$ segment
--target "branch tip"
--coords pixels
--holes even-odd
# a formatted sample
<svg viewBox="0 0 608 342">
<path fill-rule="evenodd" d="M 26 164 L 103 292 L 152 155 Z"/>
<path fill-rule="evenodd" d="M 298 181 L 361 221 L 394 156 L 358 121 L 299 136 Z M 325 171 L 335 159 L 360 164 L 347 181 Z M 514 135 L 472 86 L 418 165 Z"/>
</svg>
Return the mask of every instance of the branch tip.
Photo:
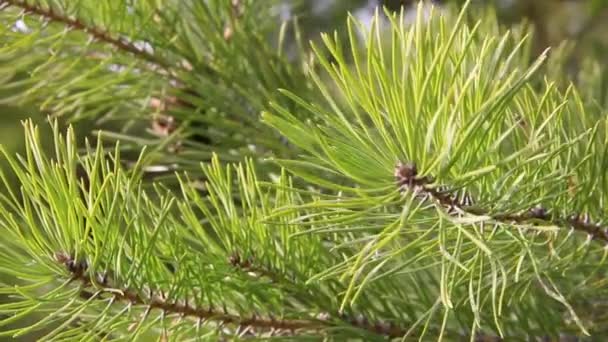
<svg viewBox="0 0 608 342">
<path fill-rule="evenodd" d="M 507 224 L 524 223 L 535 225 L 542 221 L 547 224 L 562 227 L 569 227 L 575 230 L 587 233 L 590 240 L 599 240 L 608 245 L 608 226 L 603 226 L 600 221 L 594 222 L 588 213 L 574 213 L 563 218 L 556 214 L 551 214 L 549 210 L 540 205 L 522 211 L 518 213 L 496 213 L 489 209 L 473 206 L 474 201 L 472 197 L 465 189 L 457 190 L 451 190 L 448 186 L 434 184 L 434 178 L 430 176 L 422 177 L 418 176 L 417 166 L 411 162 L 406 163 L 398 162 L 393 174 L 398 187 L 402 191 L 412 191 L 424 200 L 430 198 L 444 208 L 449 215 L 460 215 L 464 213 L 476 216 L 489 216 L 495 221 Z"/>
</svg>

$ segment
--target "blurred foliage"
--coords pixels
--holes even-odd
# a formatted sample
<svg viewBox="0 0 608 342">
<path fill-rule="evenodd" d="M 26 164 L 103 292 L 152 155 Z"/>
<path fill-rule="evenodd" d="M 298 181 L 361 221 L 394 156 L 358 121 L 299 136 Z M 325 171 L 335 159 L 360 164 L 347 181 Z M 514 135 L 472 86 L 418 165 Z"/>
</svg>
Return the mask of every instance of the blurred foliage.
<svg viewBox="0 0 608 342">
<path fill-rule="evenodd" d="M 577 80 L 579 70 L 583 75 L 594 74 L 598 80 L 586 85 L 595 87 L 593 93 L 598 105 L 605 105 L 608 92 L 605 77 L 597 74 L 604 74 L 604 61 L 608 55 L 608 0 L 533 0 L 477 0 L 472 2 L 480 8 L 491 8 L 496 9 L 498 17 L 505 26 L 527 21 L 535 27 L 535 50 L 537 54 L 550 46 L 556 48 L 562 45 L 570 60 L 571 72 L 565 80 Z M 302 36 L 302 41 L 319 39 L 319 33 L 336 30 L 344 32 L 345 18 L 351 13 L 360 20 L 370 20 L 376 7 L 381 4 L 391 10 L 397 11 L 403 6 L 411 12 L 418 1 L 412 0 L 351 0 L 347 1 L 327 0 L 286 0 L 275 8 L 279 13 L 279 17 L 284 20 L 296 16 Z M 0 102 L 0 111 L 3 115 L 0 121 L 0 143 L 10 150 L 19 150 L 21 142 L 21 129 L 20 120 L 27 118 L 41 119 L 45 116 L 31 106 L 22 108 L 7 106 Z M 438 6 L 462 4 L 463 0 L 431 1 Z M 15 29 L 19 29 L 19 23 L 15 23 Z M 564 44 L 567 39 L 570 44 Z"/>
</svg>

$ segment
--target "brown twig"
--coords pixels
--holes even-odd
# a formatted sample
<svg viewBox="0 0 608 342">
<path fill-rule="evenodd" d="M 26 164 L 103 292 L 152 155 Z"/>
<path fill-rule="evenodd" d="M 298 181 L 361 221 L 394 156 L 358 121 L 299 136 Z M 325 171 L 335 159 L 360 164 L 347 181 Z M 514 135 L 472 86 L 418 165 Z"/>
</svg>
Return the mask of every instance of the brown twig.
<svg viewBox="0 0 608 342">
<path fill-rule="evenodd" d="M 132 289 L 122 289 L 114 283 L 108 273 L 98 273 L 92 278 L 86 261 L 78 261 L 64 252 L 60 252 L 55 255 L 55 259 L 66 267 L 72 277 L 72 280 L 80 282 L 82 286 L 80 296 L 86 300 L 103 295 L 111 295 L 116 302 L 127 302 L 132 305 L 138 305 L 161 310 L 166 314 L 174 314 L 184 317 L 188 317 L 201 322 L 212 321 L 222 325 L 232 325 L 239 331 L 247 331 L 258 329 L 264 331 L 270 331 L 276 334 L 294 334 L 300 332 L 320 331 L 331 328 L 335 328 L 345 324 L 355 328 L 392 339 L 399 339 L 407 334 L 408 330 L 392 322 L 382 321 L 373 321 L 360 314 L 337 314 L 333 315 L 326 313 L 319 314 L 316 318 L 304 319 L 279 319 L 254 316 L 249 317 L 228 313 L 225 307 L 222 311 L 211 308 L 202 308 L 191 305 L 188 301 L 172 300 L 160 291 L 148 291 L 150 295 L 142 296 Z M 236 267 L 240 267 L 256 273 L 263 273 L 270 278 L 280 278 L 280 275 L 272 275 L 272 272 L 253 265 L 251 259 L 242 259 L 236 255 L 230 258 L 230 263 Z M 490 341 L 495 342 L 504 341 L 499 336 L 477 332 L 474 341 Z M 468 336 L 452 332 L 448 335 L 468 338 Z M 562 341 L 561 338 L 555 341 Z M 409 337 L 413 337 L 410 333 Z"/>
<path fill-rule="evenodd" d="M 24 0 L 0 0 L 0 10 L 10 6 L 19 8 L 25 13 L 33 14 L 54 22 L 61 23 L 70 28 L 84 32 L 90 35 L 96 40 L 100 41 L 115 47 L 119 50 L 130 53 L 139 58 L 148 62 L 153 66 L 152 70 L 169 78 L 171 84 L 179 88 L 183 83 L 178 75 L 178 71 L 189 73 L 193 71 L 193 67 L 190 62 L 184 59 L 179 63 L 171 63 L 155 54 L 137 46 L 126 39 L 113 37 L 111 33 L 101 27 L 91 26 L 79 19 L 71 17 L 66 14 L 56 12 L 52 7 L 44 8 L 44 7 L 28 3 Z M 199 70 L 209 75 L 221 77 L 213 68 L 203 65 L 196 65 Z M 191 94 L 192 91 L 185 91 Z"/>
<path fill-rule="evenodd" d="M 460 195 L 453 191 L 441 189 L 445 187 L 438 186 L 434 184 L 434 180 L 431 176 L 419 177 L 416 165 L 412 163 L 408 163 L 404 164 L 399 162 L 395 169 L 394 175 L 398 186 L 403 190 L 410 190 L 433 199 L 443 207 L 446 208 L 447 212 L 453 214 L 456 209 L 469 214 L 479 216 L 488 216 L 496 221 L 504 223 L 524 223 L 532 221 L 555 225 L 565 227 L 569 227 L 577 231 L 585 232 L 593 240 L 600 240 L 608 244 L 608 227 L 604 227 L 599 223 L 593 223 L 588 214 L 573 214 L 567 217 L 563 217 L 549 214 L 548 210 L 540 206 L 535 207 L 518 213 L 493 213 L 489 210 L 472 205 L 473 201 L 470 195 L 465 193 Z"/>
<path fill-rule="evenodd" d="M 333 314 L 325 313 L 318 316 L 321 321 L 328 321 L 335 318 L 341 322 L 363 330 L 392 338 L 399 338 L 403 336 L 407 333 L 407 329 L 398 326 L 392 322 L 376 321 L 372 321 L 361 315 L 351 315 L 335 313 Z M 269 278 L 275 283 L 292 283 L 286 276 L 276 273 L 261 266 L 254 264 L 254 257 L 244 258 L 237 253 L 233 253 L 229 259 L 229 264 L 246 272 L 251 272 L 255 274 Z"/>
<path fill-rule="evenodd" d="M 377 321 L 370 320 L 361 315 L 336 314 L 332 315 L 325 313 L 309 319 L 279 319 L 254 316 L 249 317 L 228 313 L 226 309 L 222 311 L 211 308 L 205 308 L 195 307 L 187 301 L 171 300 L 160 291 L 151 291 L 149 296 L 143 296 L 133 289 L 121 288 L 116 284 L 107 273 L 97 273 L 92 278 L 88 268 L 88 264 L 84 261 L 78 261 L 66 253 L 60 252 L 55 255 L 55 259 L 66 267 L 73 280 L 80 282 L 83 288 L 80 292 L 81 297 L 88 300 L 96 296 L 109 295 L 119 302 L 128 302 L 129 304 L 145 306 L 151 309 L 158 309 L 168 314 L 175 314 L 185 317 L 189 317 L 201 322 L 208 321 L 213 321 L 223 325 L 232 325 L 239 329 L 249 328 L 279 332 L 289 331 L 293 333 L 297 331 L 318 331 L 346 324 L 365 331 L 391 338 L 400 338 L 407 333 L 406 329 L 391 322 Z M 278 277 L 252 264 L 250 260 L 243 260 L 234 256 L 230 262 L 236 266 L 245 268 L 256 273 L 260 272 L 269 277 L 274 278 Z"/>
<path fill-rule="evenodd" d="M 51 7 L 45 8 L 32 4 L 30 4 L 23 0 L 0 0 L 0 9 L 10 5 L 21 9 L 26 13 L 34 14 L 52 21 L 62 23 L 69 27 L 89 34 L 95 39 L 114 46 L 118 49 L 132 54 L 142 59 L 154 64 L 168 72 L 172 66 L 168 62 L 149 52 L 144 49 L 138 47 L 126 39 L 113 37 L 109 32 L 101 28 L 89 25 L 76 18 L 72 18 L 64 14 L 58 13 Z"/>
<path fill-rule="evenodd" d="M 161 293 L 155 294 L 152 290 L 149 296 L 142 296 L 136 290 L 125 288 L 121 289 L 104 273 L 97 274 L 93 279 L 88 272 L 88 264 L 83 261 L 77 261 L 65 253 L 57 253 L 56 260 L 65 266 L 72 276 L 72 280 L 80 282 L 83 287 L 80 296 L 87 299 L 104 294 L 113 296 L 114 300 L 131 304 L 146 306 L 151 309 L 158 309 L 168 314 L 175 314 L 185 317 L 190 317 L 202 322 L 207 321 L 212 321 L 227 325 L 233 325 L 239 327 L 248 327 L 266 330 L 286 330 L 290 331 L 307 330 L 320 330 L 327 326 L 322 321 L 313 319 L 280 319 L 259 317 L 255 316 L 245 317 L 212 308 L 204 308 L 196 307 L 186 301 L 171 300 Z M 90 291 L 93 287 L 97 291 Z"/>
</svg>

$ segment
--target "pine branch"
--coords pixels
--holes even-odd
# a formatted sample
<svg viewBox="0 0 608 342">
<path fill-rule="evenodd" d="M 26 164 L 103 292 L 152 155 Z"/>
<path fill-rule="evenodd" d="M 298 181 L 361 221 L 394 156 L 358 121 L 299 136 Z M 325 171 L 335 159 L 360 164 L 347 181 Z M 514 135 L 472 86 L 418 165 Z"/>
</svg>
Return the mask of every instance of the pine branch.
<svg viewBox="0 0 608 342">
<path fill-rule="evenodd" d="M 460 196 L 452 190 L 445 190 L 445 186 L 435 186 L 433 177 L 429 176 L 420 177 L 415 163 L 408 163 L 404 164 L 400 162 L 396 167 L 394 174 L 397 184 L 402 191 L 408 189 L 425 197 L 432 198 L 443 207 L 446 208 L 448 213 L 453 214 L 458 211 L 477 216 L 490 216 L 493 220 L 507 224 L 516 223 L 536 223 L 541 222 L 558 226 L 565 226 L 570 227 L 575 230 L 587 233 L 591 240 L 600 240 L 608 244 L 608 226 L 602 227 L 601 223 L 592 222 L 588 214 L 583 214 L 575 213 L 567 217 L 561 217 L 557 215 L 550 215 L 547 209 L 539 206 L 517 213 L 494 213 L 487 209 L 474 206 L 472 198 L 465 192 Z"/>
<path fill-rule="evenodd" d="M 402 337 L 407 334 L 407 329 L 398 326 L 391 322 L 379 321 L 375 322 L 367 318 L 360 314 L 352 315 L 348 315 L 344 313 L 336 313 L 332 314 L 324 313 L 318 316 L 321 321 L 328 321 L 332 318 L 337 318 L 340 322 L 351 326 L 355 328 L 364 330 L 391 338 L 397 338 Z M 292 286 L 296 286 L 287 277 L 267 269 L 264 267 L 254 264 L 252 258 L 243 258 L 238 254 L 233 254 L 229 260 L 230 264 L 239 269 L 245 272 L 252 272 L 256 274 L 270 278 L 274 283 L 288 283 Z"/>
<path fill-rule="evenodd" d="M 498 234 L 494 239 L 479 239 L 456 223 L 439 220 L 417 205 L 429 201 L 452 216 L 474 215 L 496 224 L 548 224 L 588 234 L 590 240 L 608 243 L 608 226 L 591 221 L 589 214 L 566 215 L 568 210 L 559 208 L 560 196 L 549 209 L 532 204 L 563 194 L 564 180 L 553 175 L 570 175 L 584 160 L 605 160 L 602 141 L 562 130 L 568 122 L 559 120 L 568 96 L 526 87 L 540 62 L 528 69 L 521 52 L 506 54 L 513 43 L 518 51 L 521 41 L 477 39 L 486 32 L 460 24 L 419 26 L 407 31 L 392 24 L 390 61 L 382 54 L 385 44 L 370 38 L 367 70 L 354 48 L 353 59 L 342 58 L 339 41 L 328 45 L 333 62 L 321 52 L 315 55 L 338 86 L 329 88 L 320 74 L 311 78 L 331 106 L 327 110 L 303 88 L 298 90 L 299 77 L 270 50 L 257 54 L 259 40 L 246 39 L 258 16 L 238 18 L 237 1 L 232 2 L 231 22 L 208 25 L 217 12 L 224 19 L 226 7 L 222 0 L 206 2 L 174 10 L 177 42 L 165 40 L 163 32 L 153 29 L 145 40 L 165 49 L 150 52 L 131 43 L 132 36 L 112 31 L 112 26 L 61 7 L 47 7 L 46 2 L 26 0 L 0 0 L 0 9 L 12 6 L 77 33 L 61 35 L 79 51 L 84 34 L 118 52 L 118 63 L 131 56 L 138 71 L 143 64 L 171 81 L 172 94 L 145 94 L 156 113 L 151 130 L 160 138 L 183 140 L 181 123 L 208 125 L 191 131 L 207 132 L 214 147 L 162 161 L 172 166 L 206 160 L 211 152 L 232 151 L 251 142 L 257 156 L 265 148 L 279 155 L 274 139 L 258 130 L 257 114 L 270 99 L 279 113 L 267 121 L 309 155 L 282 161 L 288 170 L 272 183 L 257 180 L 252 159 L 246 166 L 222 167 L 214 155 L 212 165 L 204 167 L 206 196 L 202 196 L 186 175 L 179 179 L 183 200 L 158 187 L 151 197 L 143 190 L 139 170 L 148 171 L 147 162 L 161 160 L 157 151 L 134 162 L 133 172 L 123 173 L 117 146 L 113 164 L 105 161 L 101 142 L 97 151 L 79 160 L 72 138 L 64 144 L 55 130 L 57 158 L 47 160 L 32 128 L 27 134 L 28 150 L 22 161 L 8 158 L 23 187 L 21 195 L 0 195 L 0 209 L 14 211 L 16 218 L 0 215 L 0 225 L 10 234 L 1 251 L 2 273 L 19 277 L 24 286 L 0 288 L 12 303 L 4 309 L 17 319 L 54 310 L 47 327 L 69 317 L 65 324 L 82 320 L 82 327 L 67 334 L 100 335 L 131 323 L 132 314 L 116 325 L 104 314 L 79 316 L 87 309 L 99 309 L 103 299 L 112 304 L 107 311 L 134 309 L 155 333 L 168 318 L 182 317 L 188 329 L 206 323 L 217 334 L 315 335 L 321 337 L 365 335 L 388 338 L 443 336 L 481 341 L 501 341 L 498 336 L 557 335 L 561 328 L 600 326 L 605 317 L 577 317 L 577 311 L 588 310 L 587 298 L 603 295 L 605 254 L 566 243 L 554 246 L 533 238 L 524 246 L 510 234 Z M 493 204 L 477 205 L 468 191 L 443 186 L 430 176 L 422 176 L 414 163 L 394 165 L 395 159 L 423 161 L 430 170 L 449 158 L 450 173 L 462 171 L 453 166 L 490 164 L 494 167 L 468 171 L 460 180 L 486 174 L 477 188 L 490 193 L 498 184 L 514 191 L 526 186 L 531 188 L 520 209 L 498 209 Z M 597 218 L 603 201 L 594 194 L 607 192 L 600 189 L 568 200 Z M 526 168 L 517 184 L 499 183 L 491 170 L 516 169 Z M 71 87 L 93 107 L 99 100 L 88 97 L 99 80 L 92 77 L 81 87 Z M 589 165 L 590 169 L 579 181 L 590 189 L 604 164 Z M 526 133 L 521 136 L 510 116 L 525 112 Z M 404 206 L 396 188 L 412 192 L 419 202 Z M 92 63 L 87 60 L 54 83 L 76 77 Z M 287 99 L 275 99 L 272 92 L 280 86 L 294 91 Z M 50 285 L 71 278 L 71 286 L 47 292 Z M 83 167 L 88 183 L 79 182 L 73 164 Z M 589 208 L 584 200 L 596 198 L 600 208 Z M 208 60 L 217 75 L 203 73 Z M 70 62 L 74 57 L 66 50 L 60 62 Z M 287 175 L 302 176 L 295 187 Z M 20 335 L 44 325 L 22 327 Z M 144 85 L 139 72 L 128 75 Z M 92 17 L 106 13 L 91 7 Z M 106 54 L 103 61 L 114 62 L 114 55 Z M 55 96 L 55 89 L 49 85 L 44 90 Z M 127 81 L 115 86 L 133 89 Z M 439 319 L 441 305 L 445 310 L 443 323 Z M 43 72 L 32 81 L 46 80 Z M 260 190 L 269 184 L 277 191 Z M 111 79 L 117 74 L 101 70 Z M 153 310 L 158 322 L 147 316 Z M 264 61 L 261 68 L 250 61 Z M 449 35 L 444 28 L 456 27 Z"/>
<path fill-rule="evenodd" d="M 112 295 L 115 301 L 138 305 L 147 306 L 149 310 L 158 309 L 167 314 L 175 314 L 192 318 L 201 322 L 210 321 L 237 326 L 241 328 L 249 327 L 267 330 L 286 330 L 290 331 L 303 330 L 319 330 L 325 327 L 323 322 L 311 319 L 283 319 L 265 318 L 253 316 L 249 318 L 210 308 L 193 307 L 188 301 L 182 302 L 168 298 L 163 293 L 155 294 L 151 289 L 148 296 L 141 296 L 136 290 L 129 288 L 122 288 L 106 275 L 108 273 L 90 274 L 86 261 L 78 261 L 64 253 L 56 253 L 56 260 L 65 266 L 71 274 L 74 281 L 79 281 L 84 288 L 96 288 L 96 294 L 85 290 L 81 291 L 80 296 L 87 299 L 104 294 Z"/>
<path fill-rule="evenodd" d="M 0 10 L 10 6 L 20 8 L 26 13 L 37 15 L 51 21 L 61 23 L 70 28 L 84 32 L 90 35 L 97 40 L 113 46 L 122 51 L 130 53 L 137 57 L 147 61 L 163 69 L 169 73 L 172 65 L 156 55 L 136 46 L 132 43 L 125 39 L 113 37 L 109 32 L 99 27 L 92 26 L 76 18 L 72 18 L 66 15 L 56 12 L 50 5 L 47 9 L 33 4 L 29 4 L 23 0 L 0 0 Z"/>
<path fill-rule="evenodd" d="M 115 301 L 136 305 L 147 306 L 149 310 L 158 309 L 167 314 L 173 314 L 191 318 L 201 323 L 211 321 L 226 325 L 233 325 L 240 329 L 250 328 L 273 331 L 289 331 L 293 334 L 297 331 L 320 331 L 336 325 L 332 320 L 338 324 L 346 324 L 355 328 L 390 338 L 401 338 L 407 334 L 408 330 L 391 322 L 375 321 L 367 318 L 360 314 L 355 315 L 339 314 L 331 315 L 326 313 L 318 315 L 317 319 L 278 319 L 253 316 L 249 317 L 228 313 L 225 308 L 222 312 L 212 308 L 195 307 L 188 302 L 168 298 L 164 293 L 149 289 L 150 296 L 142 296 L 134 289 L 121 287 L 107 275 L 112 272 L 99 273 L 91 274 L 86 261 L 78 261 L 68 254 L 61 252 L 55 255 L 55 259 L 65 267 L 70 272 L 73 281 L 78 281 L 83 287 L 79 296 L 86 300 L 106 294 L 112 296 Z M 258 272 L 273 279 L 277 279 L 281 277 L 258 266 L 253 265 L 250 260 L 243 260 L 238 256 L 230 257 L 230 264 L 248 271 Z"/>
<path fill-rule="evenodd" d="M 404 336 L 413 337 L 411 333 L 408 335 L 409 330 L 390 321 L 371 320 L 363 315 L 359 314 L 333 313 L 335 314 L 322 313 L 317 317 L 321 322 L 326 322 L 333 318 L 338 319 L 341 323 L 349 325 L 355 328 L 363 330 L 390 338 L 403 338 Z M 274 283 L 291 283 L 292 286 L 296 286 L 288 278 L 281 274 L 279 274 L 262 266 L 257 265 L 253 262 L 253 258 L 243 258 L 238 254 L 233 254 L 229 259 L 230 264 L 239 269 L 245 272 L 250 272 L 270 278 Z M 475 337 L 475 341 L 503 341 L 499 336 L 487 334 L 478 333 Z M 452 334 L 458 335 L 456 332 Z"/>
</svg>

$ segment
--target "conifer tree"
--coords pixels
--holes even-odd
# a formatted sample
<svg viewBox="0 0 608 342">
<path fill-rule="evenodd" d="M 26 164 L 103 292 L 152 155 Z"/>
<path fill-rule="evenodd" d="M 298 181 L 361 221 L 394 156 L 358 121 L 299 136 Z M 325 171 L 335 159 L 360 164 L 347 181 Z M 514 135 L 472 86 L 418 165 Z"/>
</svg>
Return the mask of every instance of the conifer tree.
<svg viewBox="0 0 608 342">
<path fill-rule="evenodd" d="M 9 167 L 0 173 L 4 185 L 0 194 L 0 315 L 0 335 L 11 338 L 54 340 L 220 340 L 231 339 L 516 341 L 523 340 L 599 340 L 608 334 L 607 277 L 608 123 L 598 85 L 603 81 L 593 60 L 585 63 L 575 85 L 564 76 L 566 48 L 533 56 L 529 26 L 502 29 L 490 11 L 420 5 L 413 18 L 405 12 L 378 11 L 369 26 L 350 16 L 342 31 L 323 35 L 311 45 L 305 42 L 295 20 L 278 26 L 272 2 L 255 0 L 163 1 L 92 0 L 0 0 L 2 103 L 34 105 L 49 116 L 50 128 L 24 121 L 25 152 L 19 155 L 2 150 Z M 72 125 L 83 122 L 94 124 L 93 136 L 77 136 Z M 41 131 L 52 131 L 52 145 L 44 142 Z"/>
</svg>

